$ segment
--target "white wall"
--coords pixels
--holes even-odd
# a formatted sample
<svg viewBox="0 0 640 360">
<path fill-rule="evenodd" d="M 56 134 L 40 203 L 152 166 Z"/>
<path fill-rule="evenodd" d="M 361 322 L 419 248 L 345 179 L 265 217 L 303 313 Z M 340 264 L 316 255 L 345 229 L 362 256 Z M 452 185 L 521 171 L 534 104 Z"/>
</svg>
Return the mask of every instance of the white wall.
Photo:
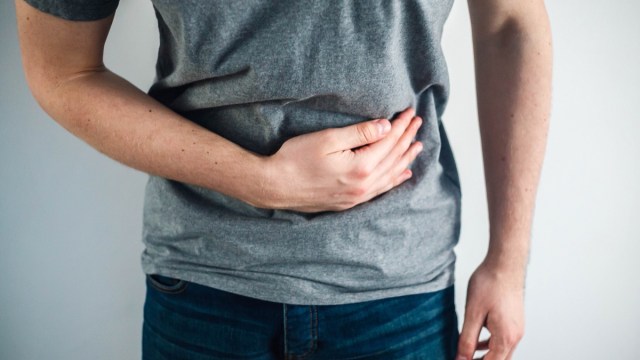
<svg viewBox="0 0 640 360">
<path fill-rule="evenodd" d="M 640 135 L 638 120 L 640 112 L 640 24 L 637 20 L 640 4 L 631 0 L 615 1 L 547 1 L 552 26 L 555 58 L 553 110 L 547 158 L 540 185 L 527 287 L 527 332 L 516 353 L 515 359 L 635 359 L 640 351 L 640 280 L 640 262 L 635 261 L 640 249 L 640 189 L 640 143 L 633 138 Z M 144 279 L 139 264 L 143 191 L 146 175 L 105 157 L 55 123 L 36 104 L 24 83 L 15 31 L 15 15 L 13 1 L 1 1 L 0 10 L 0 156 L 0 359 L 139 359 Z M 446 26 L 443 43 L 451 77 L 451 98 L 444 117 L 458 164 L 463 188 L 463 226 L 457 273 L 457 306 L 462 322 L 467 279 L 486 251 L 488 226 L 476 112 L 470 32 L 466 1 L 457 1 Z M 158 42 L 155 18 L 149 1 L 121 1 L 108 41 L 105 62 L 110 68 L 145 91 L 151 85 Z"/>
<path fill-rule="evenodd" d="M 526 294 L 526 333 L 516 352 L 515 359 L 611 359 L 630 360 L 639 358 L 640 348 L 640 262 L 638 258 L 640 238 L 640 141 L 640 24 L 637 20 L 640 4 L 634 0 L 602 1 L 546 1 L 553 34 L 554 56 L 553 104 L 548 148 L 540 186 L 535 219 Z M 470 27 L 466 2 L 458 0 L 448 21 L 443 45 L 448 61 L 452 85 L 452 93 L 445 117 L 461 176 L 463 192 L 463 227 L 461 241 L 457 251 L 459 255 L 457 305 L 462 316 L 466 287 L 462 287 L 486 251 L 488 225 L 475 102 Z"/>
<path fill-rule="evenodd" d="M 106 360 L 139 358 L 141 335 L 142 308 L 144 297 L 144 278 L 140 265 L 143 191 L 147 175 L 127 167 L 103 155 L 69 133 L 47 116 L 38 106 L 27 89 L 22 72 L 15 27 L 15 12 L 13 1 L 2 0 L 0 7 L 0 142 L 0 359 L 7 360 Z M 146 91 L 153 79 L 155 59 L 158 45 L 157 28 L 150 1 L 122 1 L 108 41 L 105 61 L 110 68 Z"/>
</svg>

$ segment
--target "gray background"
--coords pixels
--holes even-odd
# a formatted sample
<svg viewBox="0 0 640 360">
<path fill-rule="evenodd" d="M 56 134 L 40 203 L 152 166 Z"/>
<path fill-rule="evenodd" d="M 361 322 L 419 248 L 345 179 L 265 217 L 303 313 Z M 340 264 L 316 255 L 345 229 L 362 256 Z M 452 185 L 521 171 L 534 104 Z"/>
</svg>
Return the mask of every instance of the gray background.
<svg viewBox="0 0 640 360">
<path fill-rule="evenodd" d="M 527 286 L 526 331 L 514 358 L 520 359 L 636 359 L 640 349 L 640 289 L 638 256 L 640 239 L 640 160 L 639 124 L 640 104 L 640 24 L 637 20 L 640 4 L 634 0 L 603 1 L 548 1 L 547 5 L 552 25 L 555 58 L 553 110 L 547 156 L 539 190 Z M 139 359 L 144 280 L 139 264 L 143 191 L 147 175 L 107 158 L 59 126 L 38 107 L 24 81 L 17 42 L 13 1 L 0 1 L 0 13 L 0 217 L 0 359 Z M 463 190 L 463 228 L 458 253 L 456 300 L 461 322 L 464 311 L 466 281 L 486 252 L 488 227 L 476 109 L 470 26 L 466 2 L 458 0 L 445 27 L 443 46 L 450 70 L 452 94 L 444 117 L 460 171 Z M 158 41 L 156 24 L 150 1 L 121 1 L 107 44 L 105 64 L 112 70 L 146 91 L 152 82 Z"/>
</svg>

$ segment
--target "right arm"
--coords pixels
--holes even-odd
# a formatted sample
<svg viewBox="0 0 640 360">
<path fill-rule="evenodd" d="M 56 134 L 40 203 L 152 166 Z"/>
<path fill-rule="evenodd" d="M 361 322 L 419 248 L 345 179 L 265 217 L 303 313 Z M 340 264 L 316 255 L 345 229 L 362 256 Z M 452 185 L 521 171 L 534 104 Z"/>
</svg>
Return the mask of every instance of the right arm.
<svg viewBox="0 0 640 360">
<path fill-rule="evenodd" d="M 114 16 L 92 21 L 69 21 L 40 11 L 22 0 L 16 0 L 17 25 L 26 80 L 35 99 L 52 118 L 67 130 L 100 152 L 125 165 L 147 173 L 215 190 L 257 207 L 270 208 L 288 208 L 303 211 L 343 210 L 368 200 L 408 179 L 411 174 L 404 170 L 416 155 L 413 151 L 420 145 L 417 141 L 412 147 L 410 141 L 417 131 L 417 119 L 412 120 L 409 111 L 392 124 L 390 133 L 379 134 L 373 121 L 301 135 L 287 141 L 275 156 L 263 156 L 249 151 L 205 128 L 179 115 L 107 68 L 103 62 L 104 45 Z M 354 151 L 349 150 L 369 143 L 373 144 Z"/>
</svg>

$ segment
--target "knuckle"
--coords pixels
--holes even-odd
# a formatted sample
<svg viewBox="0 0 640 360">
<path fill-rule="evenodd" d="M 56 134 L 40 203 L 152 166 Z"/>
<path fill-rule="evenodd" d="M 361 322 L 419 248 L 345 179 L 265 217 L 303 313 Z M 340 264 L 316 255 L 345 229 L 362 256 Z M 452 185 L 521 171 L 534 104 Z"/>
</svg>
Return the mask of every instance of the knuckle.
<svg viewBox="0 0 640 360">
<path fill-rule="evenodd" d="M 327 129 L 327 130 L 323 132 L 321 136 L 322 136 L 321 141 L 325 146 L 332 148 L 338 145 L 339 141 L 338 133 L 334 131 L 332 130 L 334 129 Z"/>
<path fill-rule="evenodd" d="M 367 193 L 367 189 L 366 187 L 362 185 L 359 185 L 354 187 L 349 191 L 349 195 L 356 198 L 360 198 L 361 197 Z"/>
<path fill-rule="evenodd" d="M 402 155 L 407 155 L 411 153 L 411 145 L 413 144 L 411 141 L 411 137 L 407 136 L 399 138 L 398 141 L 398 147 L 399 145 L 402 150 Z"/>
<path fill-rule="evenodd" d="M 494 348 L 492 348 L 496 351 L 501 352 L 505 351 L 513 345 L 513 342 L 512 335 L 507 335 L 505 334 L 504 336 L 498 337 L 494 340 Z"/>
<path fill-rule="evenodd" d="M 518 343 L 522 337 L 523 336 L 523 332 L 521 329 L 517 328 L 511 328 L 513 329 L 509 329 L 503 334 L 501 343 L 506 345 L 510 347 Z"/>
<path fill-rule="evenodd" d="M 353 174 L 356 178 L 363 179 L 367 177 L 371 174 L 372 170 L 368 164 L 364 163 L 357 165 L 353 170 Z"/>
<path fill-rule="evenodd" d="M 475 350 L 475 342 L 471 340 L 467 339 L 461 339 L 459 343 L 459 351 L 463 353 L 467 354 Z"/>
<path fill-rule="evenodd" d="M 406 169 L 402 168 L 404 169 L 395 176 L 396 177 L 391 177 L 388 182 L 390 183 L 389 187 L 395 187 L 407 179 L 405 179 L 404 170 Z"/>
<path fill-rule="evenodd" d="M 490 342 L 489 351 L 497 353 L 503 353 L 507 352 L 508 347 L 506 344 L 502 343 L 494 342 L 494 343 L 491 347 L 491 343 Z"/>
<path fill-rule="evenodd" d="M 402 154 L 402 158 L 404 159 L 408 159 L 412 158 L 417 155 L 415 151 L 416 150 L 414 144 L 415 143 L 408 142 L 404 148 L 404 150 Z"/>
<path fill-rule="evenodd" d="M 517 341 L 514 336 L 510 336 L 506 338 L 505 339 L 503 346 L 505 348 L 509 348 L 513 346 Z"/>
<path fill-rule="evenodd" d="M 374 127 L 369 124 L 362 124 L 364 125 L 358 127 L 358 132 L 361 142 L 366 143 L 367 143 L 371 141 L 375 138 L 375 133 L 373 128 Z"/>
<path fill-rule="evenodd" d="M 397 178 L 396 179 L 392 179 L 392 180 L 388 182 L 387 186 L 384 188 L 384 192 L 391 190 L 393 188 L 398 185 L 401 181 L 401 179 Z"/>
<path fill-rule="evenodd" d="M 507 335 L 505 341 L 508 345 L 512 346 L 516 344 L 521 338 L 521 337 L 518 331 L 514 331 Z"/>
<path fill-rule="evenodd" d="M 418 141 L 411 143 L 410 141 L 408 145 L 406 153 L 407 157 L 414 158 L 419 154 L 423 147 L 422 143 Z"/>
<path fill-rule="evenodd" d="M 407 167 L 414 159 L 412 155 L 413 155 L 411 151 L 409 151 L 406 153 L 400 158 L 397 161 L 398 164 L 404 167 Z"/>
</svg>

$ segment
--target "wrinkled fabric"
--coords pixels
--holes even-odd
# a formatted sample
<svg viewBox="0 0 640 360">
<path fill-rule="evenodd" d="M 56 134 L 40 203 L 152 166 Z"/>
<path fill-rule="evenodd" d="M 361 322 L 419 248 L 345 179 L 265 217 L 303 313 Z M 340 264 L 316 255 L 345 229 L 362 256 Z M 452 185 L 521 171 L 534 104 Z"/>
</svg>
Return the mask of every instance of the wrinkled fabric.
<svg viewBox="0 0 640 360">
<path fill-rule="evenodd" d="M 455 252 L 460 230 L 460 184 L 453 155 L 442 121 L 449 94 L 449 79 L 445 59 L 440 45 L 443 28 L 454 0 L 181 0 L 152 0 L 160 37 L 155 80 L 147 93 L 184 117 L 261 156 L 274 154 L 285 141 L 298 135 L 384 117 L 391 119 L 411 105 L 424 120 L 415 138 L 425 146 L 411 166 L 413 177 L 382 195 L 347 210 L 312 213 L 258 208 L 210 189 L 150 175 L 145 189 L 142 266 L 145 273 L 169 276 L 258 299 L 293 304 L 343 304 L 441 290 L 454 283 Z M 56 13 L 83 18 L 82 6 L 59 6 Z M 48 10 L 55 1 L 27 0 Z M 100 5 L 106 1 L 77 0 L 69 3 Z"/>
</svg>

